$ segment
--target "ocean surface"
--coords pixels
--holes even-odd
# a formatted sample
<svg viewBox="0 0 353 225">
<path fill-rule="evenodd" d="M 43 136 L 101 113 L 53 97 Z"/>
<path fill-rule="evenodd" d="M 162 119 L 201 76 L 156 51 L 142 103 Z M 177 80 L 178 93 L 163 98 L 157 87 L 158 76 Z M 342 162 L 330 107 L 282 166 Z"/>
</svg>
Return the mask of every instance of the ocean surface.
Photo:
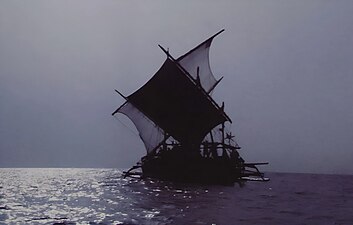
<svg viewBox="0 0 353 225">
<path fill-rule="evenodd" d="M 0 224 L 139 224 L 234 224 L 238 225 L 269 224 L 273 225 L 292 224 L 317 224 L 324 225 L 353 224 L 353 176 L 339 175 L 291 174 L 285 173 L 266 173 L 272 180 L 268 182 L 247 182 L 241 186 L 237 184 L 233 186 L 210 186 L 172 183 L 149 180 L 132 180 L 121 178 L 121 170 L 115 169 L 41 169 L 0 169 Z"/>
</svg>

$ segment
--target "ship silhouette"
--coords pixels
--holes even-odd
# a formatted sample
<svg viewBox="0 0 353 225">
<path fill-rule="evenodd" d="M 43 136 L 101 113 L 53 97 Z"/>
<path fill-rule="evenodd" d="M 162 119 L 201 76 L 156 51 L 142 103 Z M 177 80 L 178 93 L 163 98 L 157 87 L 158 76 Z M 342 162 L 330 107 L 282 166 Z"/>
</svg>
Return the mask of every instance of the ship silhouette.
<svg viewBox="0 0 353 225">
<path fill-rule="evenodd" d="M 235 140 L 233 135 L 227 128 L 227 124 L 233 122 L 224 110 L 224 103 L 218 105 L 211 96 L 213 91 L 223 78 L 216 79 L 211 70 L 209 60 L 209 52 L 212 40 L 225 30 L 221 30 L 185 54 L 176 59 L 160 45 L 159 46 L 166 55 L 166 59 L 161 67 L 147 83 L 129 96 L 125 96 L 116 90 L 126 101 L 111 114 L 115 116 L 119 113 L 125 115 L 134 123 L 145 146 L 147 153 L 137 164 L 124 173 L 124 177 L 134 176 L 179 182 L 231 185 L 237 182 L 247 180 L 259 180 L 264 181 L 268 180 L 256 166 L 269 163 L 246 163 L 239 153 L 240 147 Z"/>
</svg>

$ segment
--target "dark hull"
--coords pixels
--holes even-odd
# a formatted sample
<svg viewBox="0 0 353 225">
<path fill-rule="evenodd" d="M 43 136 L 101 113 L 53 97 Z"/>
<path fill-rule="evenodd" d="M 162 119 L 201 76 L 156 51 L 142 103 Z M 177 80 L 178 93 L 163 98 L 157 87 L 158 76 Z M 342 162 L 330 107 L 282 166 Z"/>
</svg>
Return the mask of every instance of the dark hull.
<svg viewBox="0 0 353 225">
<path fill-rule="evenodd" d="M 236 182 L 239 181 L 242 176 L 243 168 L 239 162 L 225 158 L 220 157 L 215 159 L 213 158 L 206 158 L 199 156 L 185 156 L 183 157 L 156 157 L 142 160 L 142 166 L 141 164 L 143 177 L 158 178 L 156 179 L 178 182 L 210 184 L 232 185 Z"/>
</svg>

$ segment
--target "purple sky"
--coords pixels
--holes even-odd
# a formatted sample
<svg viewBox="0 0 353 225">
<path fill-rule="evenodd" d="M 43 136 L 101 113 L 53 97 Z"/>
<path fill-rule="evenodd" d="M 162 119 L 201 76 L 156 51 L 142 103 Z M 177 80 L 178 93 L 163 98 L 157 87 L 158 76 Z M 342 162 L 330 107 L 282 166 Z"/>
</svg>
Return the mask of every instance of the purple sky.
<svg viewBox="0 0 353 225">
<path fill-rule="evenodd" d="M 227 30 L 214 40 L 210 53 L 211 67 L 216 77 L 225 76 L 213 95 L 217 102 L 225 101 L 227 114 L 233 119 L 232 129 L 242 147 L 241 154 L 248 161 L 269 161 L 270 165 L 263 169 L 270 171 L 328 173 L 353 173 L 353 1 L 347 0 L 331 1 L 325 0 L 269 1 L 168 1 L 132 1 L 0 1 L 0 167 L 128 167 L 145 154 L 143 143 L 136 136 L 110 115 L 123 101 L 113 90 L 117 89 L 127 95 L 139 88 L 158 70 L 166 57 L 156 44 L 169 48 L 176 58 L 223 28 Z M 130 125 L 121 115 L 121 120 Z"/>
</svg>

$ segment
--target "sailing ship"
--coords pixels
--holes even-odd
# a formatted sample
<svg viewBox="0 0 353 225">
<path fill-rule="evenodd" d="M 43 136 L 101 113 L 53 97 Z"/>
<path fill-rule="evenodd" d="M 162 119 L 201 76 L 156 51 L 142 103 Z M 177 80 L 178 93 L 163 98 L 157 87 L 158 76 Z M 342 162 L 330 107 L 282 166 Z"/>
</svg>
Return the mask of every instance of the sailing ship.
<svg viewBox="0 0 353 225">
<path fill-rule="evenodd" d="M 236 142 L 232 133 L 227 130 L 227 125 L 233 122 L 224 110 L 224 104 L 218 105 L 211 96 L 215 88 L 223 78 L 216 79 L 210 69 L 209 56 L 209 49 L 214 38 L 224 31 L 223 29 L 180 57 L 175 59 L 167 50 L 158 45 L 166 55 L 166 59 L 161 67 L 147 83 L 129 96 L 125 96 L 115 89 L 126 101 L 112 113 L 113 117 L 118 113 L 126 115 L 135 125 L 144 144 L 147 152 L 136 165 L 124 173 L 124 177 L 139 175 L 142 178 L 153 178 L 170 181 L 215 184 L 222 184 L 226 185 L 247 179 L 268 180 L 256 166 L 268 163 L 246 163 L 239 153 L 240 146 Z"/>
</svg>

